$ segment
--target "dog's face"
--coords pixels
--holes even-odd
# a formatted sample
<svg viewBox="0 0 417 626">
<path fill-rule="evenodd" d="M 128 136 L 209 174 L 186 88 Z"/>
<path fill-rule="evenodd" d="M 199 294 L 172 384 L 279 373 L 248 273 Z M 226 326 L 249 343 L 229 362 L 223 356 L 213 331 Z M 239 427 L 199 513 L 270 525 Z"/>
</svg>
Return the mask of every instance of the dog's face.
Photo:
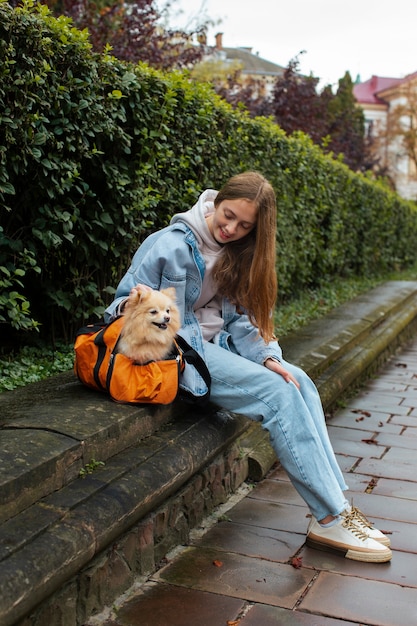
<svg viewBox="0 0 417 626">
<path fill-rule="evenodd" d="M 124 323 L 118 347 L 118 351 L 140 364 L 162 359 L 169 354 L 176 334 L 180 328 L 180 314 L 175 302 L 175 288 L 171 288 L 159 291 L 139 289 L 134 296 L 129 297 L 129 304 L 126 308 L 124 316 Z"/>
<path fill-rule="evenodd" d="M 143 315 L 149 324 L 155 326 L 160 330 L 166 330 L 171 321 L 173 301 L 166 293 L 157 291 L 153 292 L 145 292 L 140 299 L 136 308 L 137 315 Z"/>
<path fill-rule="evenodd" d="M 153 290 L 141 291 L 137 292 L 136 302 L 129 305 L 126 315 L 135 325 L 136 329 L 150 340 L 155 339 L 157 333 L 165 333 L 169 330 L 168 334 L 173 336 L 178 331 L 180 326 L 179 315 L 175 302 L 175 288 L 169 288 L 164 290 L 158 291 Z"/>
</svg>

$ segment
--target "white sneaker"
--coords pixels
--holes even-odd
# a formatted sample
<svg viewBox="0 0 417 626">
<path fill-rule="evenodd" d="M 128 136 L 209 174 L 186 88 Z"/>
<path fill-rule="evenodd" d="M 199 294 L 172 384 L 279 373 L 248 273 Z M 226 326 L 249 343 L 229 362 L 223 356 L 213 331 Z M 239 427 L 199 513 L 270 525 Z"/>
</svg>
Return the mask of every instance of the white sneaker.
<svg viewBox="0 0 417 626">
<path fill-rule="evenodd" d="M 373 526 L 373 525 L 360 510 L 352 505 L 351 510 L 347 512 L 347 515 L 351 517 L 352 521 L 371 538 L 379 542 L 389 548 L 391 543 L 389 538 L 380 531 Z"/>
<path fill-rule="evenodd" d="M 368 562 L 386 562 L 392 559 L 392 554 L 391 550 L 365 533 L 357 524 L 353 522 L 350 512 L 346 512 L 341 513 L 339 521 L 332 526 L 326 528 L 322 527 L 314 517 L 311 520 L 307 533 L 306 544 L 310 547 L 327 551 L 342 553 L 346 558 L 359 561 Z"/>
</svg>

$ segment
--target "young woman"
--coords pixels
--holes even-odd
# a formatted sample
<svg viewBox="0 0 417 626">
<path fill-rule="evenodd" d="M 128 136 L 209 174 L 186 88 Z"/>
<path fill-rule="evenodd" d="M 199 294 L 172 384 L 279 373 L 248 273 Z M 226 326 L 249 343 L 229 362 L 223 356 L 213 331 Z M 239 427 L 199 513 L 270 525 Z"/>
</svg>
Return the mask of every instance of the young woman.
<svg viewBox="0 0 417 626">
<path fill-rule="evenodd" d="M 154 289 L 175 287 L 182 320 L 181 334 L 204 358 L 212 377 L 211 402 L 260 422 L 269 433 L 273 448 L 295 487 L 313 514 L 307 532 L 307 543 L 312 547 L 341 552 L 348 558 L 368 562 L 387 562 L 392 556 L 388 538 L 372 526 L 359 510 L 349 505 L 343 493 L 347 488 L 329 440 L 322 407 L 316 387 L 302 370 L 286 362 L 274 337 L 273 314 L 277 292 L 276 269 L 276 200 L 272 185 L 258 172 L 246 172 L 232 177 L 219 192 L 210 189 L 203 192 L 192 210 L 174 215 L 169 226 L 149 236 L 134 255 L 131 266 L 119 284 L 114 301 L 106 311 L 107 321 L 123 312 L 137 286 L 146 285 Z M 202 396 L 208 391 L 204 382 L 193 366 L 186 366 L 181 382 L 182 389 Z"/>
</svg>

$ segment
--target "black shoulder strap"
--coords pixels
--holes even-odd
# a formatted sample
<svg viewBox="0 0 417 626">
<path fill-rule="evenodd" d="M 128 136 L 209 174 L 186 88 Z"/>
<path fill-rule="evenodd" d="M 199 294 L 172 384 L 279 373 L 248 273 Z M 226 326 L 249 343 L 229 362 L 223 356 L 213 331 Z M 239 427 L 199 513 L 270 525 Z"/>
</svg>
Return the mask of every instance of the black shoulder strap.
<svg viewBox="0 0 417 626">
<path fill-rule="evenodd" d="M 198 352 L 191 347 L 186 340 L 185 340 L 180 336 L 176 334 L 176 341 L 182 351 L 184 360 L 188 363 L 194 366 L 203 379 L 207 387 L 210 391 L 211 383 L 211 376 L 206 364 Z"/>
</svg>

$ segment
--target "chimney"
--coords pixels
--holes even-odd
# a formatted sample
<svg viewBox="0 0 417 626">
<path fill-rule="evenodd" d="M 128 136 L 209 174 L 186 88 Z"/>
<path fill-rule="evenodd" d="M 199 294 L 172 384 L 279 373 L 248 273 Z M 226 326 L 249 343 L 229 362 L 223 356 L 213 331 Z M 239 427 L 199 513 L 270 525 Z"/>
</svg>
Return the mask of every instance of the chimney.
<svg viewBox="0 0 417 626">
<path fill-rule="evenodd" d="M 217 50 L 222 50 L 223 46 L 222 41 L 223 33 L 218 33 L 215 35 L 215 39 L 216 43 L 215 46 Z"/>
</svg>

